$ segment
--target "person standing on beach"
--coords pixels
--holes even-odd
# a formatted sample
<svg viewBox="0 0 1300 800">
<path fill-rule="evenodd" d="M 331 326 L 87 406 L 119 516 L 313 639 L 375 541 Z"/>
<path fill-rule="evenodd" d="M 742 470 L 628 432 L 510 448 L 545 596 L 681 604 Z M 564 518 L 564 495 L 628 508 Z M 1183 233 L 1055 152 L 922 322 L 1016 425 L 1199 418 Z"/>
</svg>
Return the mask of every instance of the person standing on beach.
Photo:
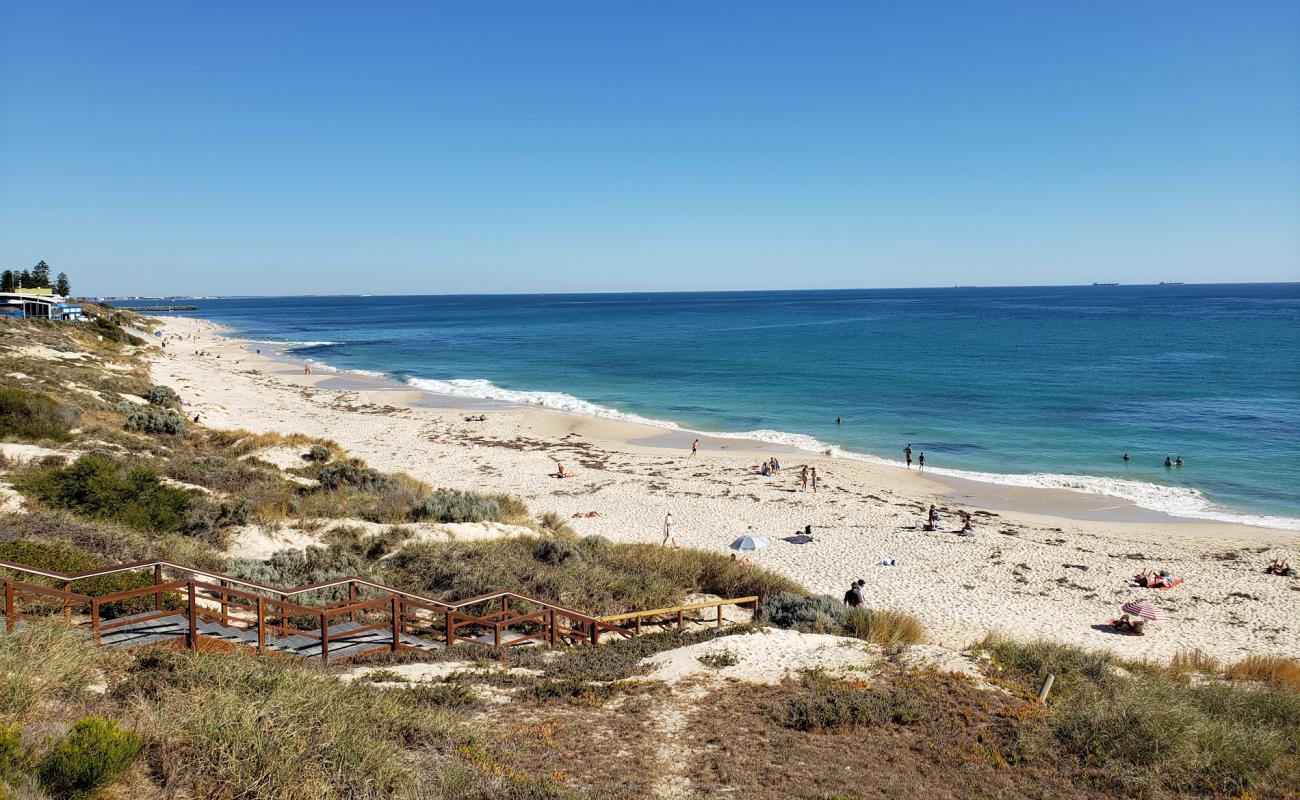
<svg viewBox="0 0 1300 800">
<path fill-rule="evenodd" d="M 691 447 L 690 457 L 696 457 L 698 452 L 699 443 L 699 439 L 697 438 L 693 440 Z"/>
<path fill-rule="evenodd" d="M 813 492 L 817 494 L 819 479 L 817 473 L 816 466 L 811 467 L 810 474 Z"/>
<path fill-rule="evenodd" d="M 925 466 L 925 455 L 923 451 L 919 454 L 918 461 L 918 466 L 920 471 L 923 471 Z"/>
<path fill-rule="evenodd" d="M 803 464 L 801 468 L 800 474 L 802 489 L 806 491 L 808 487 L 809 477 L 809 468 L 807 464 Z"/>
<path fill-rule="evenodd" d="M 912 448 L 910 442 L 903 450 L 905 457 L 906 467 L 910 469 L 912 462 Z"/>
<path fill-rule="evenodd" d="M 664 533 L 663 546 L 667 547 L 670 543 L 675 548 L 679 548 L 679 544 L 676 537 L 675 528 L 675 522 L 670 511 L 666 516 L 664 522 Z"/>
</svg>

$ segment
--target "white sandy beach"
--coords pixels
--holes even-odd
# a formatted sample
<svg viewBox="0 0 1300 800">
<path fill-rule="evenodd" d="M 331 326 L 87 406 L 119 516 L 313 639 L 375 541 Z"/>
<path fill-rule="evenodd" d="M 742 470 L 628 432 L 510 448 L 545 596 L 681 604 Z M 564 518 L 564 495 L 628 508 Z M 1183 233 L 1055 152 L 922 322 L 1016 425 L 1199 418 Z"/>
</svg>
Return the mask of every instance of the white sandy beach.
<svg viewBox="0 0 1300 800">
<path fill-rule="evenodd" d="M 755 466 L 774 451 L 756 442 L 704 438 L 698 458 L 688 458 L 688 436 L 658 428 L 526 407 L 464 409 L 463 401 L 431 399 L 425 392 L 338 373 L 303 374 L 300 366 L 253 354 L 245 343 L 221 336 L 215 325 L 195 318 L 167 318 L 164 333 L 181 336 L 153 365 L 154 380 L 173 387 L 207 426 L 326 436 L 380 469 L 407 472 L 432 486 L 509 492 L 523 497 L 535 512 L 559 511 L 580 534 L 598 534 L 620 541 L 660 542 L 664 513 L 673 512 L 682 545 L 722 551 L 750 526 L 773 542 L 753 560 L 798 580 L 811 590 L 840 596 L 854 578 L 866 579 L 869 606 L 907 610 L 925 621 L 935 643 L 958 649 L 997 629 L 1019 637 L 1045 637 L 1135 657 L 1166 659 L 1183 648 L 1198 648 L 1228 661 L 1257 651 L 1300 657 L 1300 580 L 1265 575 L 1262 568 L 1276 556 L 1300 563 L 1300 533 L 1174 518 L 1061 490 L 1033 490 L 932 480 L 913 471 L 805 453 L 780 452 L 784 472 L 772 479 L 755 474 Z M 1153 624 L 1145 637 L 1123 637 L 1100 628 L 1129 599 L 1148 599 L 1171 613 L 1171 621 Z M 1169 570 L 1185 582 L 1170 591 L 1130 588 L 1126 579 L 1149 566 Z M 799 489 L 798 465 L 814 465 L 826 483 L 818 494 Z M 922 532 L 915 527 L 932 501 L 945 513 L 941 532 Z M 975 513 L 975 537 L 957 537 L 961 508 Z M 813 542 L 798 545 L 784 540 L 809 525 L 815 530 Z M 963 505 L 962 496 L 979 497 L 988 507 L 1032 509 L 1037 513 Z M 574 477 L 552 478 L 558 460 Z M 487 422 L 465 422 L 466 413 L 485 413 Z"/>
</svg>

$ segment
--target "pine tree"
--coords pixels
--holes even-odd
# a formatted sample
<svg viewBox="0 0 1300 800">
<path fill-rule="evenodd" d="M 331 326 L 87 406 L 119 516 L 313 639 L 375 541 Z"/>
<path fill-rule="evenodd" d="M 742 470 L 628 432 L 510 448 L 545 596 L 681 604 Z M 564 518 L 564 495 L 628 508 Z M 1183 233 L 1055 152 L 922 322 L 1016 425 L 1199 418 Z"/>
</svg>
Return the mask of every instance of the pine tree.
<svg viewBox="0 0 1300 800">
<path fill-rule="evenodd" d="M 57 277 L 56 281 L 55 292 L 64 297 L 69 296 L 71 291 L 70 284 L 67 274 L 64 272 L 60 272 Z"/>
<path fill-rule="evenodd" d="M 20 288 L 31 288 L 34 284 L 32 273 L 28 270 L 24 270 L 19 277 Z"/>
<path fill-rule="evenodd" d="M 16 289 L 17 278 L 12 270 L 6 269 L 0 275 L 0 292 L 12 292 Z"/>
<path fill-rule="evenodd" d="M 49 265 L 42 260 L 32 269 L 31 276 L 34 282 L 34 287 L 45 287 L 49 286 Z"/>
</svg>

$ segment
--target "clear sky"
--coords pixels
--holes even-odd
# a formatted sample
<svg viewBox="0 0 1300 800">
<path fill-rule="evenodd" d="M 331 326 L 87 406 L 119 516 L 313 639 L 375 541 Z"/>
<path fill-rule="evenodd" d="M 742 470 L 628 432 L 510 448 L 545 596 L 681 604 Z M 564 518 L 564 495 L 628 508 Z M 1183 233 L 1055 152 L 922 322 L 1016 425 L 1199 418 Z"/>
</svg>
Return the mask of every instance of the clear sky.
<svg viewBox="0 0 1300 800">
<path fill-rule="evenodd" d="M 352 3 L 0 0 L 0 266 L 24 268 L 42 259 L 71 275 L 78 293 L 374 293 L 864 287 L 1122 282 L 1300 280 L 1300 2 L 1181 0 L 973 2 L 566 2 Z"/>
</svg>

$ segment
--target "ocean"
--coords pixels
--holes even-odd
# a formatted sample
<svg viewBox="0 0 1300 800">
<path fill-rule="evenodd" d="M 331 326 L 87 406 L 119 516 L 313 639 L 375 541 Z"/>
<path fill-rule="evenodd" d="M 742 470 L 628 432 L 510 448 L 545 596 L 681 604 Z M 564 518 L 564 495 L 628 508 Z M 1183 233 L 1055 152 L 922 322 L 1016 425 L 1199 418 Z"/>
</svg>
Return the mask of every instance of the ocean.
<svg viewBox="0 0 1300 800">
<path fill-rule="evenodd" d="M 294 357 L 328 368 L 384 374 L 431 392 L 512 402 L 778 442 L 849 457 L 898 461 L 907 443 L 935 470 L 999 483 L 1070 488 L 1108 494 L 1174 514 L 1300 530 L 1300 283 L 1266 284 L 607 294 L 309 297 L 199 300 L 195 315 L 227 325 L 235 335 L 277 345 Z M 1183 458 L 1183 467 L 1164 468 L 1165 456 Z"/>
</svg>

